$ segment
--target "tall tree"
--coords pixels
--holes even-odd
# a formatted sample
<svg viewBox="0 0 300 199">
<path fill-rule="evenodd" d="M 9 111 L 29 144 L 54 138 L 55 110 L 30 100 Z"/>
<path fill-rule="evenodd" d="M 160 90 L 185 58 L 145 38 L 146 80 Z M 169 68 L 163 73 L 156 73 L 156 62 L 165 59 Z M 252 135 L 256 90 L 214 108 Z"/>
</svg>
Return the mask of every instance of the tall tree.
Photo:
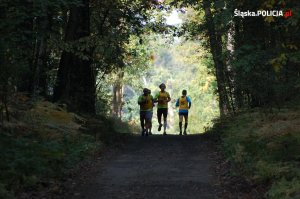
<svg viewBox="0 0 300 199">
<path fill-rule="evenodd" d="M 121 118 L 122 116 L 122 107 L 124 102 L 123 101 L 123 93 L 124 87 L 123 83 L 124 73 L 123 71 L 119 71 L 117 74 L 117 79 L 114 84 L 113 87 L 113 93 L 112 110 L 112 115 L 115 117 Z"/>
<path fill-rule="evenodd" d="M 81 112 L 95 113 L 95 72 L 92 66 L 90 58 L 91 52 L 87 46 L 83 51 L 84 56 L 80 56 L 74 52 L 64 50 L 61 57 L 57 78 L 57 81 L 54 92 L 54 101 L 62 101 L 67 102 L 71 109 Z M 65 35 L 65 41 L 70 43 L 75 42 L 90 36 L 90 19 L 89 0 L 82 0 L 80 5 L 73 5 L 70 10 L 70 14 Z"/>
<path fill-rule="evenodd" d="M 222 59 L 222 46 L 221 35 L 217 32 L 216 31 L 211 10 L 211 1 L 209 0 L 203 0 L 203 8 L 205 12 L 205 16 L 206 22 L 209 38 L 210 47 L 214 62 L 215 66 L 216 73 L 217 83 L 219 98 L 219 104 L 220 112 L 221 116 L 223 116 L 230 110 L 229 106 L 229 102 L 226 87 L 226 82 L 224 73 L 225 69 L 223 60 Z"/>
<path fill-rule="evenodd" d="M 36 35 L 35 50 L 33 64 L 32 84 L 31 89 L 32 87 L 32 95 L 35 96 L 39 94 L 46 96 L 47 85 L 46 81 L 47 77 L 46 75 L 47 71 L 47 61 L 48 57 L 47 53 L 48 41 L 50 34 L 50 28 L 52 15 L 50 11 L 49 6 L 46 2 L 45 2 L 40 5 L 41 6 L 37 6 L 40 10 L 40 14 L 36 19 Z"/>
</svg>

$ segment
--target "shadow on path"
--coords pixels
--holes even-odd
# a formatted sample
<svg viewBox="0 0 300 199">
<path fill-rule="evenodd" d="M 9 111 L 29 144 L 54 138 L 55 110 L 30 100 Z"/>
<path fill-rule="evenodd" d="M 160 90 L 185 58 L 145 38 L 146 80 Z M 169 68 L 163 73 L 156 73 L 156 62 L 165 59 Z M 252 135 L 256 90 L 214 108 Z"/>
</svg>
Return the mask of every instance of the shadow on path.
<svg viewBox="0 0 300 199">
<path fill-rule="evenodd" d="M 201 135 L 191 135 L 185 136 L 169 135 L 165 136 L 159 135 L 153 135 L 148 137 L 132 136 L 127 144 L 125 148 L 120 149 L 116 154 L 101 163 L 95 174 L 83 185 L 79 185 L 78 193 L 68 198 L 107 199 L 122 199 L 126 198 L 135 199 L 210 199 L 217 198 L 216 181 L 217 177 L 214 176 L 214 161 L 209 157 L 214 151 L 211 146 L 212 144 Z"/>
</svg>

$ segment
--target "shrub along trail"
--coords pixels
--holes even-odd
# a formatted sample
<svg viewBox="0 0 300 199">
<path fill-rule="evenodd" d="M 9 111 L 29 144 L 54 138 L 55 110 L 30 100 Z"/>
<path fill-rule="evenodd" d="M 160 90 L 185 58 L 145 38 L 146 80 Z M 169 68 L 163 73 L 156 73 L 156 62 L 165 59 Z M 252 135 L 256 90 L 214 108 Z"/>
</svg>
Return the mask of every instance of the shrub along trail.
<svg viewBox="0 0 300 199">
<path fill-rule="evenodd" d="M 149 137 L 132 136 L 126 146 L 116 152 L 112 155 L 106 154 L 107 157 L 100 161 L 93 170 L 85 174 L 84 180 L 77 179 L 76 183 L 73 181 L 73 188 L 65 192 L 67 196 L 64 198 L 84 198 L 91 199 L 102 198 L 100 199 L 125 198 L 136 199 L 141 198 L 162 199 L 167 198 L 178 199 L 184 198 L 189 199 L 198 198 L 205 199 L 220 198 L 220 189 L 217 175 L 215 171 L 217 162 L 215 156 L 215 149 L 210 141 L 202 135 L 191 135 L 185 136 L 169 135 L 165 136 L 159 135 L 153 135 Z"/>
</svg>

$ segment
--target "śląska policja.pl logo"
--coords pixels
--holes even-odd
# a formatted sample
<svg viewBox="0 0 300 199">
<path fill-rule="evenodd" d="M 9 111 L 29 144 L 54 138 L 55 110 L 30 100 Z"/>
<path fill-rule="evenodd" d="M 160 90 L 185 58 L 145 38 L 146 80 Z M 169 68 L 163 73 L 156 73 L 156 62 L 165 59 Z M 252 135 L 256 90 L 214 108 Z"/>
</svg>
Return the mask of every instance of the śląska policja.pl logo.
<svg viewBox="0 0 300 199">
<path fill-rule="evenodd" d="M 287 18 L 292 16 L 292 10 L 288 10 L 284 11 L 280 10 L 267 10 L 249 11 L 250 10 L 245 11 L 241 11 L 237 9 L 235 9 L 234 12 L 234 16 L 237 17 L 243 17 L 241 18 L 248 17 L 257 17 L 261 16 L 265 17 L 269 16 L 276 17 L 282 17 Z"/>
</svg>

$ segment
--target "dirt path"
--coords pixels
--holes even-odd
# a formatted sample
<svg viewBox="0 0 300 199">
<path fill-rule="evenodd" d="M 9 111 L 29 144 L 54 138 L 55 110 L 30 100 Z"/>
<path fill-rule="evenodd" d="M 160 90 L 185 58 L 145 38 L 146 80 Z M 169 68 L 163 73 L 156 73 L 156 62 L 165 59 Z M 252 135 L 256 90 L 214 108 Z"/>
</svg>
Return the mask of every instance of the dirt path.
<svg viewBox="0 0 300 199">
<path fill-rule="evenodd" d="M 210 199 L 217 198 L 218 189 L 216 179 L 214 172 L 214 162 L 211 156 L 214 152 L 209 141 L 207 141 L 200 135 L 179 136 L 171 135 L 164 136 L 158 135 L 154 135 L 149 137 L 143 137 L 135 136 L 131 137 L 129 143 L 126 144 L 126 148 L 121 149 L 110 158 L 101 162 L 94 174 L 88 178 L 88 182 L 76 186 L 72 196 L 68 197 L 74 199 L 80 198 L 93 199 L 153 199 Z"/>
</svg>

